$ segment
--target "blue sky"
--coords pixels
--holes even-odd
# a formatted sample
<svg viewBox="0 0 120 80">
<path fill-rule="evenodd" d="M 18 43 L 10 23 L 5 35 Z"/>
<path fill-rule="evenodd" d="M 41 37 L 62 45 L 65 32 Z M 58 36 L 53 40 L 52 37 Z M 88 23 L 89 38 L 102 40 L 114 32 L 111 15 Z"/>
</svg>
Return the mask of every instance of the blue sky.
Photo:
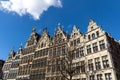
<svg viewBox="0 0 120 80">
<path fill-rule="evenodd" d="M 74 24 L 79 27 L 81 32 L 85 33 L 87 30 L 89 19 L 92 18 L 96 21 L 98 25 L 102 26 L 102 27 L 105 31 L 110 33 L 112 36 L 113 37 L 118 40 L 120 39 L 119 30 L 120 32 L 120 26 L 119 28 L 120 22 L 120 1 L 118 0 L 54 0 L 55 3 L 50 2 L 49 6 L 47 5 L 43 11 L 37 15 L 31 14 L 35 11 L 30 12 L 30 11 L 28 12 L 19 14 L 19 12 L 15 12 L 14 10 L 10 11 L 10 9 L 4 9 L 5 7 L 6 6 L 2 5 L 2 9 L 0 11 L 0 59 L 7 59 L 8 55 L 13 47 L 14 47 L 15 51 L 17 51 L 20 45 L 20 43 L 22 43 L 24 48 L 24 46 L 30 35 L 32 29 L 35 25 L 37 27 L 37 31 L 38 33 L 42 33 L 42 29 L 46 27 L 47 27 L 48 31 L 51 34 L 49 35 L 53 35 L 54 33 L 55 28 L 57 28 L 57 24 L 60 22 L 64 27 L 65 32 L 67 29 L 69 33 L 70 33 Z M 41 6 L 35 6 L 35 9 L 39 9 L 37 8 Z M 28 10 L 30 8 L 29 6 Z M 38 0 L 33 0 L 36 1 Z M 1 6 L 1 2 L 0 4 Z M 41 8 L 42 10 L 42 7 Z"/>
</svg>

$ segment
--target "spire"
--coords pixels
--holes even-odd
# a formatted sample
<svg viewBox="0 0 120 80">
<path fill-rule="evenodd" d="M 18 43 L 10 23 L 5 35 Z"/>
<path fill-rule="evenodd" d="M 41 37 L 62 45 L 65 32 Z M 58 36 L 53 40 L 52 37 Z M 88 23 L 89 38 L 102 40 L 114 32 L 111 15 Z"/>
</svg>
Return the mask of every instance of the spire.
<svg viewBox="0 0 120 80">
<path fill-rule="evenodd" d="M 93 19 L 90 19 L 89 22 L 88 28 L 88 32 L 91 31 L 96 28 L 99 27 Z"/>
<path fill-rule="evenodd" d="M 89 21 L 89 25 L 97 24 L 95 22 L 95 21 L 91 18 Z"/>
<path fill-rule="evenodd" d="M 21 42 L 19 49 L 20 50 L 22 50 L 22 44 Z"/>
<path fill-rule="evenodd" d="M 13 47 L 10 53 L 9 54 L 8 60 L 9 59 L 11 59 L 15 56 L 14 47 Z"/>
<path fill-rule="evenodd" d="M 14 47 L 13 47 L 10 53 L 10 54 L 14 53 Z"/>
<path fill-rule="evenodd" d="M 21 43 L 19 48 L 18 53 L 21 53 L 22 49 L 22 43 Z"/>
<path fill-rule="evenodd" d="M 36 32 L 36 26 L 34 26 L 32 30 L 32 32 Z"/>
<path fill-rule="evenodd" d="M 43 32 L 47 32 L 47 27 L 43 29 Z"/>
<path fill-rule="evenodd" d="M 74 31 L 77 30 L 76 25 L 74 25 L 73 29 Z"/>
<path fill-rule="evenodd" d="M 60 25 L 62 24 L 58 23 L 58 29 L 60 29 Z"/>
</svg>

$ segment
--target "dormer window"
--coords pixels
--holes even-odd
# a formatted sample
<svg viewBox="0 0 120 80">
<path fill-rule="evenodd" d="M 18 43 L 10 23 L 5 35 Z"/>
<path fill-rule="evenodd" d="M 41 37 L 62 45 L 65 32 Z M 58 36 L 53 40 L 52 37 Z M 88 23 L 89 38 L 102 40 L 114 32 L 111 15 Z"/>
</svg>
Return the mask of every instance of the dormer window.
<svg viewBox="0 0 120 80">
<path fill-rule="evenodd" d="M 95 34 L 93 32 L 92 37 L 92 39 L 95 39 Z"/>
</svg>

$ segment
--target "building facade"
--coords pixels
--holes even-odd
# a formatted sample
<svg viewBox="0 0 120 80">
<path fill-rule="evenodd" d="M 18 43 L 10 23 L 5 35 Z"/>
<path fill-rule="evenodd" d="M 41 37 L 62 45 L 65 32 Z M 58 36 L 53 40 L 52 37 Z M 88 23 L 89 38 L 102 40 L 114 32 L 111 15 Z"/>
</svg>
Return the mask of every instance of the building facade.
<svg viewBox="0 0 120 80">
<path fill-rule="evenodd" d="M 119 80 L 120 76 L 120 43 L 113 38 L 98 25 L 97 24 L 94 20 L 90 19 L 87 32 L 84 35 L 74 24 L 73 29 L 70 35 L 61 28 L 61 26 L 59 23 L 56 31 L 55 29 L 54 36 L 50 36 L 47 31 L 48 30 L 44 29 L 42 34 L 41 35 L 37 33 L 36 32 L 36 28 L 33 28 L 32 32 L 26 44 L 24 49 L 21 52 L 21 62 L 19 66 L 18 74 L 16 78 L 18 80 L 66 80 L 66 78 L 65 77 L 70 78 L 67 74 L 66 68 L 66 67 L 70 67 L 68 66 L 62 67 L 62 64 L 66 65 L 63 61 L 61 65 L 61 60 L 65 60 L 66 59 L 68 54 L 71 53 L 72 55 L 72 64 L 71 68 L 75 69 L 72 74 L 72 80 Z M 5 72 L 6 73 L 11 73 L 8 71 L 16 72 L 12 70 L 14 69 L 7 69 L 7 70 L 3 68 L 4 76 L 6 76 Z M 61 71 L 65 73 L 67 75 L 63 76 L 61 72 Z M 4 77 L 5 80 L 9 78 L 6 77 L 6 78 Z M 5 68 L 5 65 L 7 62 L 4 65 Z M 11 64 L 10 61 L 9 64 Z"/>
<path fill-rule="evenodd" d="M 4 60 L 0 60 L 0 80 L 2 80 L 3 73 L 2 68 L 4 64 Z"/>
<path fill-rule="evenodd" d="M 30 80 L 30 74 L 32 67 L 32 63 L 34 56 L 36 46 L 39 39 L 39 36 L 36 32 L 36 28 L 34 27 L 30 36 L 26 44 L 24 50 L 23 48 L 21 59 L 21 63 L 19 67 L 18 77 L 17 75 L 18 80 Z"/>
<path fill-rule="evenodd" d="M 2 69 L 3 71 L 3 80 L 7 80 L 8 78 L 8 77 L 12 63 L 14 57 L 16 53 L 15 54 L 14 50 L 12 50 L 9 55 L 7 60 L 5 62 Z"/>
<path fill-rule="evenodd" d="M 18 51 L 15 55 L 12 61 L 11 67 L 10 67 L 8 76 L 7 80 L 16 80 L 17 78 L 18 73 L 19 69 L 19 67 L 21 60 L 22 49 L 22 45 L 20 45 L 20 47 Z"/>
</svg>

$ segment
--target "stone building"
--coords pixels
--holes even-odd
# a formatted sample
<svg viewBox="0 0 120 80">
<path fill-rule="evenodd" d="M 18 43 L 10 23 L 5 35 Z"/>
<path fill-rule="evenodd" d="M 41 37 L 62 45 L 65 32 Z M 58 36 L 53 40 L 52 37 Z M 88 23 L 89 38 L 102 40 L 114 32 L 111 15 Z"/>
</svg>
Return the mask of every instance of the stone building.
<svg viewBox="0 0 120 80">
<path fill-rule="evenodd" d="M 45 77 L 47 69 L 46 70 L 47 66 L 46 68 L 47 65 L 48 51 L 50 41 L 50 37 L 48 33 L 47 33 L 45 29 L 44 30 L 41 36 L 41 37 L 38 42 L 37 45 L 35 52 L 32 66 L 31 75 L 31 80 L 45 80 Z"/>
<path fill-rule="evenodd" d="M 94 20 L 90 19 L 88 26 L 87 32 L 84 34 L 76 27 L 76 25 L 73 26 L 73 29 L 70 35 L 61 28 L 61 26 L 59 23 L 56 31 L 55 29 L 54 36 L 50 36 L 47 31 L 48 30 L 44 29 L 42 34 L 41 35 L 37 33 L 36 32 L 36 28 L 33 28 L 32 32 L 27 42 L 26 43 L 25 47 L 21 53 L 21 62 L 19 66 L 19 69 L 18 74 L 16 78 L 18 80 L 66 80 L 66 79 L 65 76 L 66 76 L 70 77 L 67 75 L 67 73 L 64 77 L 61 73 L 61 69 L 65 73 L 68 71 L 65 71 L 65 67 L 62 67 L 62 64 L 66 65 L 64 61 L 61 65 L 61 60 L 65 60 L 66 59 L 68 54 L 72 53 L 72 68 L 75 68 L 74 72 L 73 70 L 72 80 L 119 80 L 120 76 L 120 43 L 113 38 L 98 25 Z M 11 69 L 7 67 L 7 70 L 3 68 L 4 76 L 6 76 L 6 73 L 10 73 Z M 8 77 L 3 77 L 8 80 Z M 8 59 L 5 64 L 3 65 L 7 64 Z M 11 64 L 10 61 L 9 64 Z"/>
<path fill-rule="evenodd" d="M 64 59 L 65 55 L 67 52 L 67 50 L 68 44 L 67 44 L 69 36 L 66 32 L 62 31 L 64 30 L 60 28 L 60 24 L 58 24 L 58 28 L 55 32 L 55 34 L 50 43 L 49 48 L 49 52 L 47 62 L 47 69 L 46 76 L 46 80 L 64 80 L 64 76 L 63 78 L 62 75 L 60 73 L 60 64 L 61 66 L 59 58 L 62 57 L 60 58 Z"/>
<path fill-rule="evenodd" d="M 4 64 L 4 60 L 0 60 L 0 80 L 2 80 L 3 73 L 2 68 Z"/>
<path fill-rule="evenodd" d="M 14 50 L 12 50 L 9 55 L 7 60 L 5 62 L 2 69 L 3 71 L 3 80 L 7 80 L 8 78 L 9 73 L 12 63 L 13 59 L 15 55 L 15 54 Z"/>
<path fill-rule="evenodd" d="M 19 66 L 19 70 L 17 78 L 19 80 L 29 80 L 30 78 L 30 74 L 32 67 L 32 63 L 34 56 L 36 46 L 39 39 L 39 34 L 36 33 L 36 28 L 34 27 L 30 36 L 25 46 L 25 47 L 22 52 L 21 60 L 21 64 Z"/>
<path fill-rule="evenodd" d="M 10 67 L 8 76 L 7 80 L 16 80 L 17 78 L 18 73 L 19 69 L 19 67 L 21 60 L 22 49 L 22 45 L 20 45 L 20 47 L 18 51 L 15 55 L 12 61 L 11 67 Z"/>
</svg>

